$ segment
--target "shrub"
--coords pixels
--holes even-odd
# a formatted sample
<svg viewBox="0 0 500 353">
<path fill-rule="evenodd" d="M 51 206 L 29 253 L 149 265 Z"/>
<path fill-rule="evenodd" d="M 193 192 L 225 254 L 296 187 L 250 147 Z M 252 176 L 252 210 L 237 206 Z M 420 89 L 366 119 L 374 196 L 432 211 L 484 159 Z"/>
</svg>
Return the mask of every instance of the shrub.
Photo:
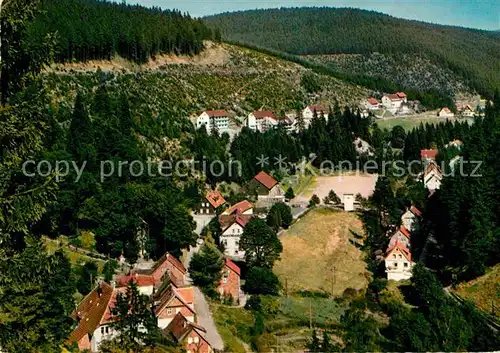
<svg viewBox="0 0 500 353">
<path fill-rule="evenodd" d="M 249 270 L 244 287 L 244 291 L 251 294 L 278 295 L 280 287 L 279 281 L 276 275 L 270 270 L 266 268 L 254 267 Z"/>
</svg>

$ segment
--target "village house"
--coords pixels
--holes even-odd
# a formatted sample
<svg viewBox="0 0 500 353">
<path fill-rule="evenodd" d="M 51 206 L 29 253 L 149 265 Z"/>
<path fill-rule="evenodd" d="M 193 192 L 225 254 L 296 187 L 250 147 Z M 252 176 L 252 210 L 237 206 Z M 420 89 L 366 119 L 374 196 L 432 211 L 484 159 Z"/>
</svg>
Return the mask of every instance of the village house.
<svg viewBox="0 0 500 353">
<path fill-rule="evenodd" d="M 233 298 L 234 301 L 238 300 L 240 292 L 240 280 L 241 272 L 239 267 L 231 260 L 226 258 L 224 266 L 222 270 L 222 277 L 217 288 L 217 292 L 224 298 L 229 296 Z"/>
<path fill-rule="evenodd" d="M 222 195 L 219 191 L 215 190 L 209 190 L 206 194 L 202 200 L 198 209 L 198 214 L 215 215 L 216 213 L 216 209 L 225 204 L 226 202 Z"/>
<path fill-rule="evenodd" d="M 279 125 L 279 120 L 272 111 L 264 111 L 258 110 L 260 111 L 255 111 L 249 114 L 247 118 L 247 125 L 251 130 L 257 131 L 264 132 Z"/>
<path fill-rule="evenodd" d="M 398 281 L 403 280 L 410 279 L 412 275 L 411 270 L 414 265 L 411 258 L 411 253 L 407 247 L 403 243 L 396 241 L 393 245 L 389 247 L 386 253 L 385 260 L 385 264 L 387 276 L 388 280 L 393 280 Z"/>
<path fill-rule="evenodd" d="M 80 350 L 88 350 L 92 352 L 97 352 L 102 341 L 114 338 L 117 334 L 109 324 L 113 321 L 111 311 L 116 301 L 116 296 L 120 293 L 124 292 L 125 288 L 120 289 L 114 288 L 107 283 L 102 282 L 84 298 L 70 316 L 76 321 L 76 327 L 70 335 L 68 340 L 70 344 L 76 342 Z"/>
<path fill-rule="evenodd" d="M 443 107 L 438 113 L 438 117 L 446 118 L 453 117 L 454 117 L 454 113 L 447 107 Z"/>
<path fill-rule="evenodd" d="M 366 101 L 364 105 L 366 109 L 371 110 L 376 110 L 380 108 L 381 104 L 378 100 L 372 97 L 369 97 Z"/>
<path fill-rule="evenodd" d="M 440 169 L 436 164 L 435 162 L 429 162 L 425 168 L 425 171 L 423 177 L 423 181 L 426 188 L 430 191 L 434 191 L 440 189 L 441 182 L 443 177 Z"/>
<path fill-rule="evenodd" d="M 304 120 L 304 126 L 305 128 L 309 127 L 310 124 L 315 115 L 315 114 L 320 117 L 323 116 L 327 121 L 328 119 L 329 109 L 319 104 L 315 104 L 317 105 L 310 105 L 305 108 L 302 112 L 303 122 Z"/>
<path fill-rule="evenodd" d="M 223 210 L 222 215 L 232 215 L 236 214 L 243 215 L 253 215 L 253 213 L 254 205 L 250 202 L 247 200 L 243 200 L 230 207 L 224 211 Z"/>
<path fill-rule="evenodd" d="M 206 337 L 206 330 L 201 326 L 187 319 L 182 313 L 178 313 L 163 331 L 166 337 L 171 339 L 183 348 L 186 353 L 212 353 L 212 348 Z"/>
<path fill-rule="evenodd" d="M 402 226 L 411 232 L 413 232 L 417 230 L 418 229 L 419 221 L 422 216 L 422 213 L 415 206 L 411 206 L 411 207 L 407 209 L 405 213 L 401 216 L 402 222 Z"/>
<path fill-rule="evenodd" d="M 218 129 L 219 133 L 228 132 L 229 126 L 230 115 L 227 111 L 223 110 L 205 110 L 201 115 L 197 117 L 196 122 L 196 128 L 201 128 L 204 124 L 209 134 L 210 134 L 213 128 Z"/>
<path fill-rule="evenodd" d="M 249 183 L 248 188 L 248 192 L 252 194 L 257 194 L 258 201 L 264 204 L 264 206 L 272 206 L 274 203 L 283 202 L 285 201 L 284 191 L 282 189 L 279 182 L 267 173 L 261 170 Z"/>
<path fill-rule="evenodd" d="M 133 272 L 128 275 L 122 276 L 118 278 L 117 285 L 118 288 L 123 288 L 128 287 L 130 281 L 135 283 L 140 293 L 147 296 L 151 296 L 154 292 L 155 288 L 155 278 L 151 275 L 141 274 Z"/>
<path fill-rule="evenodd" d="M 343 199 L 344 211 L 349 212 L 355 211 L 353 210 L 355 209 L 354 206 L 355 198 L 354 194 L 343 194 Z"/>
<path fill-rule="evenodd" d="M 170 283 L 166 288 L 155 296 L 154 305 L 154 312 L 157 319 L 157 323 L 158 327 L 163 328 L 167 327 L 177 314 L 180 313 L 190 322 L 195 322 L 195 318 L 196 316 L 194 306 L 194 290 L 192 286 L 178 287 Z"/>
<path fill-rule="evenodd" d="M 219 221 L 222 231 L 220 238 L 220 242 L 224 247 L 224 252 L 227 256 L 238 259 L 244 259 L 245 252 L 240 250 L 240 240 L 246 225 L 251 219 L 254 216 L 251 214 L 242 214 L 236 211 L 236 213 L 228 214 L 229 215 L 223 214 L 219 216 Z"/>
<path fill-rule="evenodd" d="M 391 248 L 397 242 L 398 242 L 402 243 L 405 247 L 410 248 L 410 236 L 411 236 L 410 232 L 405 226 L 401 226 L 391 237 L 390 239 L 388 248 Z"/>
<path fill-rule="evenodd" d="M 474 111 L 470 105 L 468 104 L 461 103 L 457 103 L 456 106 L 458 114 L 459 115 L 462 117 L 474 117 Z"/>
<path fill-rule="evenodd" d="M 407 97 L 405 93 L 403 92 L 396 92 L 398 93 L 384 95 L 382 98 L 382 104 L 385 108 L 393 113 L 394 113 L 400 109 L 401 109 L 404 103 L 407 103 Z"/>
<path fill-rule="evenodd" d="M 167 252 L 156 262 L 152 270 L 151 274 L 154 279 L 156 286 L 160 285 L 163 281 L 166 274 L 171 282 L 178 287 L 185 285 L 185 280 L 186 270 L 183 264 L 175 257 Z"/>
</svg>

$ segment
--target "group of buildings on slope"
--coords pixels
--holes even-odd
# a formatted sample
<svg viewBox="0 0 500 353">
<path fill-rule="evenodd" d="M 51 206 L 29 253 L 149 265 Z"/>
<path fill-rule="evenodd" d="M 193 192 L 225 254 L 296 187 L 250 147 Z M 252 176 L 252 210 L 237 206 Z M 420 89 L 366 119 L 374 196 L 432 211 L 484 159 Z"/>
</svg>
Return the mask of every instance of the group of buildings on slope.
<svg viewBox="0 0 500 353">
<path fill-rule="evenodd" d="M 79 349 L 97 352 L 103 341 L 113 339 L 118 334 L 113 327 L 113 323 L 116 319 L 112 312 L 118 296 L 126 293 L 130 281 L 135 283 L 140 293 L 149 297 L 152 311 L 156 317 L 158 326 L 166 336 L 178 343 L 186 353 L 209 353 L 213 351 L 210 343 L 207 339 L 206 330 L 198 324 L 195 300 L 195 288 L 189 284 L 186 277 L 186 270 L 183 264 L 171 254 L 165 253 L 149 270 L 133 271 L 129 274 L 119 277 L 116 282 L 110 284 L 102 282 L 84 298 L 73 312 L 72 317 L 75 321 L 75 327 L 69 338 L 69 343 L 76 343 Z M 223 297 L 239 298 L 240 293 L 240 268 L 229 259 L 225 259 L 222 276 L 217 288 L 218 293 Z"/>
<path fill-rule="evenodd" d="M 220 133 L 229 132 L 232 125 L 242 124 L 252 130 L 257 131 L 264 132 L 270 129 L 282 126 L 289 131 L 297 131 L 301 123 L 305 129 L 309 126 L 315 114 L 327 117 L 329 113 L 329 109 L 319 104 L 306 106 L 301 113 L 303 124 L 295 114 L 288 114 L 282 117 L 277 116 L 274 111 L 266 110 L 257 110 L 249 114 L 243 118 L 238 118 L 225 110 L 207 110 L 201 113 L 195 120 L 196 129 L 205 126 L 208 133 L 215 129 Z"/>
<path fill-rule="evenodd" d="M 415 206 L 411 206 L 401 217 L 401 226 L 392 234 L 387 248 L 385 254 L 385 264 L 387 276 L 388 279 L 397 281 L 411 278 L 412 275 L 411 270 L 414 265 L 410 249 L 411 234 L 415 232 L 418 228 L 422 214 Z"/>
<path fill-rule="evenodd" d="M 238 260 L 243 260 L 245 256 L 245 252 L 241 250 L 239 245 L 241 237 L 246 226 L 251 219 L 258 216 L 253 212 L 256 206 L 251 202 L 247 200 L 243 200 L 223 210 L 218 217 L 218 219 L 221 229 L 220 243 L 224 246 L 224 251 L 225 255 Z M 267 173 L 261 170 L 250 182 L 247 187 L 247 193 L 257 195 L 257 205 L 261 208 L 268 208 L 276 203 L 285 201 L 284 191 L 281 187 L 279 182 Z M 210 190 L 202 200 L 196 213 L 215 216 L 218 208 L 224 206 L 226 202 L 221 193 L 215 190 Z"/>
</svg>

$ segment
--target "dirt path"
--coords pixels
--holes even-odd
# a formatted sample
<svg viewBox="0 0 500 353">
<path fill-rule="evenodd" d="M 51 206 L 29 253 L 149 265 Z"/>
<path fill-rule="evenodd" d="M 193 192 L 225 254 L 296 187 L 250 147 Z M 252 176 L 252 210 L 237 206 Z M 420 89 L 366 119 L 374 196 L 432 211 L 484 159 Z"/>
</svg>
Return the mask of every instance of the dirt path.
<svg viewBox="0 0 500 353">
<path fill-rule="evenodd" d="M 207 340 L 211 345 L 214 350 L 224 350 L 224 345 L 223 340 L 218 332 L 214 321 L 208 304 L 204 296 L 201 292 L 199 288 L 194 287 L 194 302 L 195 310 L 197 314 L 198 323 L 207 330 L 206 335 Z"/>
</svg>

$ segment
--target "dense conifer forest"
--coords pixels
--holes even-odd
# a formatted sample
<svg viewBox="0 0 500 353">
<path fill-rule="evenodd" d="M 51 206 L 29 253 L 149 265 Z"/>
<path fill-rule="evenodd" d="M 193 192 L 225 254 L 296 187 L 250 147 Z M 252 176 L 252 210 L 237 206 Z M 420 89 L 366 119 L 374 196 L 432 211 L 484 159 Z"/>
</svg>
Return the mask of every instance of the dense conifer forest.
<svg viewBox="0 0 500 353">
<path fill-rule="evenodd" d="M 500 42 L 492 32 L 438 25 L 415 21 L 403 20 L 376 12 L 355 9 L 313 8 L 283 8 L 276 9 L 235 12 L 208 17 L 203 20 L 215 28 L 220 28 L 224 40 L 230 40 L 297 55 L 349 53 L 350 54 L 367 54 L 375 52 L 386 54 L 405 53 L 430 59 L 446 68 L 449 68 L 464 78 L 471 87 L 484 94 L 492 95 L 495 88 L 499 88 L 500 76 Z"/>
<path fill-rule="evenodd" d="M 31 26 L 29 36 L 32 41 L 40 41 L 47 33 L 57 33 L 58 41 L 57 54 L 54 58 L 58 61 L 83 61 L 99 59 L 110 59 L 116 54 L 133 61 L 142 62 L 157 54 L 164 53 L 189 54 L 198 54 L 203 47 L 203 40 L 214 38 L 212 31 L 205 26 L 202 22 L 176 10 L 163 10 L 159 8 L 147 8 L 140 6 L 93 0 L 44 0 L 43 5 L 43 11 Z"/>
</svg>

